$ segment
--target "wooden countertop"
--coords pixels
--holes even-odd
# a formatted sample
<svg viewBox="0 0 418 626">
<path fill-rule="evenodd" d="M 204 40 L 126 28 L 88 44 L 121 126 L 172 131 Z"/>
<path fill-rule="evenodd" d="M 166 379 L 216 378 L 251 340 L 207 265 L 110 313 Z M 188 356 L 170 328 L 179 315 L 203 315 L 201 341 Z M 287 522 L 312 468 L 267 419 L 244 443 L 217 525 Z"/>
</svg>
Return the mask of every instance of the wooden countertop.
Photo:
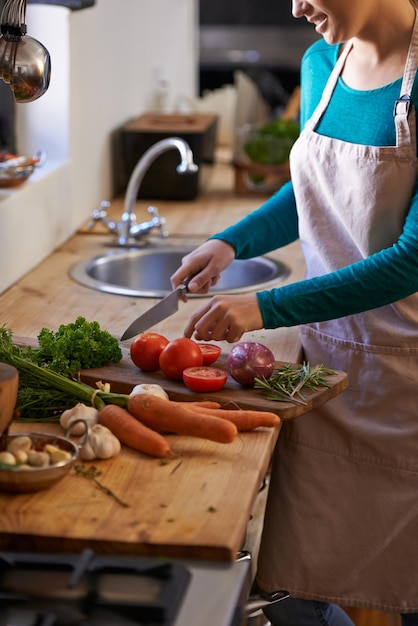
<svg viewBox="0 0 418 626">
<path fill-rule="evenodd" d="M 173 438 L 172 445 L 178 456 L 166 465 L 125 448 L 116 459 L 94 463 L 102 472 L 102 482 L 130 505 L 125 508 L 99 490 L 88 480 L 71 473 L 51 489 L 35 494 L 0 494 L 0 550 L 74 551 L 89 545 L 98 552 L 121 554 L 157 555 L 225 561 L 233 560 L 242 546 L 249 517 L 268 464 L 278 433 L 269 431 L 241 435 L 233 444 L 224 445 L 187 438 Z M 72 322 L 79 315 L 99 322 L 101 327 L 119 337 L 131 320 L 154 303 L 154 299 L 138 299 L 101 293 L 77 284 L 68 276 L 69 268 L 79 260 L 103 252 L 111 237 L 99 227 L 92 232 L 83 227 L 80 232 L 0 296 L 0 322 L 11 328 L 16 336 L 36 337 L 43 326 L 56 330 L 60 324 Z M 233 196 L 233 172 L 227 164 L 220 163 L 212 168 L 206 192 L 192 202 L 157 202 L 158 210 L 167 220 L 167 227 L 171 235 L 204 239 L 213 232 L 231 224 L 260 204 L 265 198 Z M 300 351 L 296 328 L 248 333 L 247 340 L 258 340 L 270 346 L 279 361 L 299 361 Z M 171 339 L 181 335 L 190 312 L 202 302 L 192 298 L 179 312 L 153 328 Z M 302 255 L 297 243 L 273 254 L 293 267 L 288 282 L 301 278 L 303 271 Z M 119 199 L 111 205 L 116 218 L 120 218 L 123 202 Z M 138 219 L 145 219 L 146 202 L 138 203 Z M 51 431 L 51 425 L 34 425 L 34 430 Z M 27 426 L 14 424 L 13 429 L 28 430 Z M 230 346 L 225 342 L 222 347 L 226 353 Z"/>
</svg>

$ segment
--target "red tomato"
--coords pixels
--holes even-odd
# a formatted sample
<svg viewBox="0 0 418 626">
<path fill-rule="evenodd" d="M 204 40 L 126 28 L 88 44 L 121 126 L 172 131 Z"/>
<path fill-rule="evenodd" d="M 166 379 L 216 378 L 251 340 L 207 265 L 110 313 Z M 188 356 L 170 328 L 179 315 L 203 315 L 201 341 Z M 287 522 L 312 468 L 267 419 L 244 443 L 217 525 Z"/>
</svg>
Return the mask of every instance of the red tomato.
<svg viewBox="0 0 418 626">
<path fill-rule="evenodd" d="M 181 380 L 183 371 L 189 367 L 198 366 L 202 365 L 203 360 L 202 353 L 197 343 L 190 339 L 185 337 L 181 337 L 169 342 L 162 351 L 159 358 L 159 365 L 164 374 L 170 378 Z"/>
<path fill-rule="evenodd" d="M 138 335 L 133 341 L 130 347 L 130 355 L 132 360 L 136 366 L 145 371 L 157 371 L 159 368 L 159 358 L 162 351 L 169 342 L 167 338 L 162 335 L 157 333 L 150 332 Z"/>
<path fill-rule="evenodd" d="M 211 365 L 217 360 L 221 353 L 221 347 L 217 345 L 213 344 L 199 343 L 199 346 L 202 352 L 203 360 L 203 365 Z"/>
<path fill-rule="evenodd" d="M 207 366 L 203 366 L 199 367 L 189 367 L 183 371 L 183 380 L 186 386 L 193 391 L 198 392 L 204 392 L 217 391 L 223 388 L 227 379 L 227 372 L 221 369 Z"/>
</svg>

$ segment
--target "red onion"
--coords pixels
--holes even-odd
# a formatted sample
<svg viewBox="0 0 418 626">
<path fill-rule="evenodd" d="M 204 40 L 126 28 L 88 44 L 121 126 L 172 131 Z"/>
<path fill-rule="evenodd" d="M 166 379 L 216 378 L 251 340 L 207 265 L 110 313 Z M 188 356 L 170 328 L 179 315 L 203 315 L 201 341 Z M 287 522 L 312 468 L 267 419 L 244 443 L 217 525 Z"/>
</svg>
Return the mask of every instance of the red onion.
<svg viewBox="0 0 418 626">
<path fill-rule="evenodd" d="M 275 359 L 271 350 L 264 345 L 257 342 L 240 342 L 233 346 L 227 358 L 227 370 L 231 377 L 243 386 L 250 387 L 254 386 L 255 378 L 265 377 L 269 378 L 273 372 L 275 367 Z"/>
</svg>

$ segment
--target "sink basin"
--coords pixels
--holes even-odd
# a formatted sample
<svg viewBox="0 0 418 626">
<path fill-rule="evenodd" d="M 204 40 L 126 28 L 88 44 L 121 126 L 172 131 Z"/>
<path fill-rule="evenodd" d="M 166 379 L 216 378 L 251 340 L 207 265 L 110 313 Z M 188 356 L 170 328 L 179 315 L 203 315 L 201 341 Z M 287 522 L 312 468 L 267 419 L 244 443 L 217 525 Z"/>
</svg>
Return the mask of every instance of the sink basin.
<svg viewBox="0 0 418 626">
<path fill-rule="evenodd" d="M 192 247 L 170 247 L 151 249 L 131 249 L 114 251 L 79 262 L 70 271 L 71 278 L 87 287 L 109 293 L 137 297 L 163 297 L 171 291 L 170 277 L 180 265 L 182 257 L 191 251 Z M 287 266 L 276 260 L 265 256 L 247 260 L 234 260 L 223 273 L 217 285 L 211 288 L 210 294 L 221 293 L 243 293 L 247 291 L 269 288 L 283 281 L 289 273 Z"/>
</svg>

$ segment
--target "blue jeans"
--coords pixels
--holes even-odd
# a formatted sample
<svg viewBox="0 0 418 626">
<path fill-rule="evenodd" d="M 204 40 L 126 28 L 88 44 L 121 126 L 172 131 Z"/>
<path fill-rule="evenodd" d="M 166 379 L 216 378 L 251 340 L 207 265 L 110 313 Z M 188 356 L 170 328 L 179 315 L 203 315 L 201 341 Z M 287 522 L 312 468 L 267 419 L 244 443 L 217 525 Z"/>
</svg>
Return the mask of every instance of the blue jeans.
<svg viewBox="0 0 418 626">
<path fill-rule="evenodd" d="M 289 598 L 278 602 L 264 609 L 264 613 L 273 626 L 354 626 L 353 622 L 341 608 L 334 604 L 329 604 L 321 602 L 302 600 L 293 598 Z M 418 626 L 418 613 L 412 614 L 401 614 L 402 626 Z"/>
</svg>

